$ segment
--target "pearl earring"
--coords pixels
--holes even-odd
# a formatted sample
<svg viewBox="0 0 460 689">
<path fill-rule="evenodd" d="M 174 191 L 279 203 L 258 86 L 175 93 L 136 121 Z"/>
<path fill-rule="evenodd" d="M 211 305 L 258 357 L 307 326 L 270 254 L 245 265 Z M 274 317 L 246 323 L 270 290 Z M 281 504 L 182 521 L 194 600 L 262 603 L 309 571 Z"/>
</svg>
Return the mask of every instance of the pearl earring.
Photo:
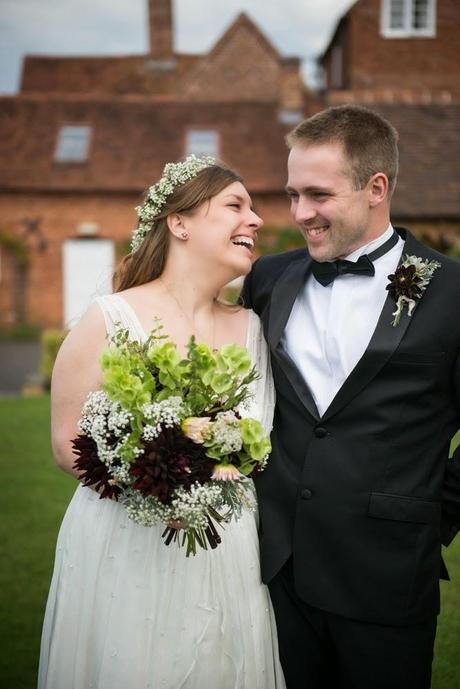
<svg viewBox="0 0 460 689">
<path fill-rule="evenodd" d="M 188 233 L 184 231 L 184 232 L 181 233 L 181 238 L 184 240 L 188 239 Z"/>
</svg>

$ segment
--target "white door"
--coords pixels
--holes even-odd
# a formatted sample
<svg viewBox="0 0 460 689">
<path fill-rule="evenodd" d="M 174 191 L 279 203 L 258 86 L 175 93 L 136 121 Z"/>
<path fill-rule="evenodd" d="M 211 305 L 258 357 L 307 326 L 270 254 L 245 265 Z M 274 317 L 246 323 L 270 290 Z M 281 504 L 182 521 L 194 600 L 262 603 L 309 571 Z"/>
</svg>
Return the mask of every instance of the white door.
<svg viewBox="0 0 460 689">
<path fill-rule="evenodd" d="M 112 292 L 112 278 L 115 254 L 113 241 L 104 239 L 69 239 L 63 243 L 63 274 L 64 296 L 64 328 L 70 328 L 75 324 L 86 310 L 95 297 Z"/>
</svg>

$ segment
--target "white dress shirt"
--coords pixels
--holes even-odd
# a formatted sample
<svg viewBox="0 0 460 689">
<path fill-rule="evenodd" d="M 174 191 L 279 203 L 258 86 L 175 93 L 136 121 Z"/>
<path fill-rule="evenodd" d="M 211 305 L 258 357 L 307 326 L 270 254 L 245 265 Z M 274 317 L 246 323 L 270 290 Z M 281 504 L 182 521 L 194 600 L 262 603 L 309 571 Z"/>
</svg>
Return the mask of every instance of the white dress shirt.
<svg viewBox="0 0 460 689">
<path fill-rule="evenodd" d="M 349 274 L 339 275 L 329 286 L 323 286 L 311 275 L 297 297 L 290 315 L 282 340 L 284 348 L 302 374 L 315 401 L 319 414 L 322 416 L 339 390 L 366 350 L 375 329 L 387 296 L 388 275 L 395 272 L 402 253 L 404 242 L 399 236 L 398 242 L 385 254 L 374 261 L 375 273 L 373 277 Z M 364 253 L 368 254 L 375 250 L 391 237 L 394 228 L 390 225 L 381 236 L 345 257 L 349 261 L 355 262 Z"/>
</svg>

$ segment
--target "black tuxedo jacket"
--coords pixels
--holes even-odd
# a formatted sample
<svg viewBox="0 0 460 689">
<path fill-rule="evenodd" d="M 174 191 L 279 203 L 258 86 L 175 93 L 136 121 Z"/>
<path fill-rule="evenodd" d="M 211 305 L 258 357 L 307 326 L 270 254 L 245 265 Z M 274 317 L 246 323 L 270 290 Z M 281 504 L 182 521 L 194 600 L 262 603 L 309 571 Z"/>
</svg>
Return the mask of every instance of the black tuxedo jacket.
<svg viewBox="0 0 460 689">
<path fill-rule="evenodd" d="M 411 317 L 405 312 L 398 327 L 391 326 L 395 304 L 388 294 L 376 329 L 364 354 L 321 418 L 304 379 L 282 346 L 281 339 L 296 296 L 309 275 L 311 260 L 305 249 L 259 258 L 245 282 L 242 295 L 243 304 L 260 315 L 270 349 L 277 396 L 272 442 L 273 452 L 267 468 L 257 479 L 261 529 L 260 533 L 262 576 L 268 583 L 292 555 L 297 592 L 307 604 L 347 617 L 370 622 L 399 625 L 417 623 L 439 612 L 439 580 L 442 564 L 440 543 L 452 540 L 460 525 L 460 451 L 448 462 L 450 441 L 460 426 L 460 264 L 424 246 L 405 230 L 399 230 L 405 241 L 403 253 L 441 262 Z M 297 334 L 308 339 L 307 331 Z"/>
</svg>

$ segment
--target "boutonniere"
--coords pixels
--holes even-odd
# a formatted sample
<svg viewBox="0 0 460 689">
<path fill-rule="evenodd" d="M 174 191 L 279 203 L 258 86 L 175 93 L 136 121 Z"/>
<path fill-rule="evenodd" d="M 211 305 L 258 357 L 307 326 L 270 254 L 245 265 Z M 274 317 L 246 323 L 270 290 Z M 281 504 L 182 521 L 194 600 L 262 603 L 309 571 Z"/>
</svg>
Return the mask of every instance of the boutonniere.
<svg viewBox="0 0 460 689">
<path fill-rule="evenodd" d="M 406 255 L 404 261 L 397 269 L 394 274 L 388 275 L 389 283 L 386 288 L 396 303 L 396 310 L 392 314 L 394 318 L 391 324 L 395 327 L 399 324 L 405 305 L 407 305 L 407 312 L 409 317 L 411 316 L 418 300 L 421 298 L 433 276 L 435 270 L 442 265 L 437 261 L 425 261 L 419 257 Z"/>
</svg>

